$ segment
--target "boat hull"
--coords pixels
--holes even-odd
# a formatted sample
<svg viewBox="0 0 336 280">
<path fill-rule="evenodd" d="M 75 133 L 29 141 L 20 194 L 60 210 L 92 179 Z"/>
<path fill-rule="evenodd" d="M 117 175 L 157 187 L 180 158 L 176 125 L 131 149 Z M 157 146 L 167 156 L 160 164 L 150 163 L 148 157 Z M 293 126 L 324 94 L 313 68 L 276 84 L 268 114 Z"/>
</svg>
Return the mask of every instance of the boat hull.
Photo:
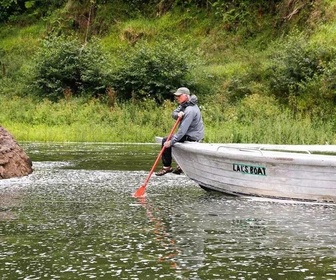
<svg viewBox="0 0 336 280">
<path fill-rule="evenodd" d="M 311 154 L 308 146 L 300 146 L 300 148 L 286 145 L 287 149 L 280 149 L 280 146 L 276 146 L 279 150 L 275 150 L 274 146 L 263 149 L 255 146 L 195 143 L 185 142 L 187 143 L 177 143 L 173 149 L 173 156 L 176 161 L 181 167 L 186 175 L 204 188 L 218 191 L 233 195 L 255 196 L 275 198 L 304 200 L 330 202 L 336 202 L 336 156 L 316 154 Z"/>
</svg>

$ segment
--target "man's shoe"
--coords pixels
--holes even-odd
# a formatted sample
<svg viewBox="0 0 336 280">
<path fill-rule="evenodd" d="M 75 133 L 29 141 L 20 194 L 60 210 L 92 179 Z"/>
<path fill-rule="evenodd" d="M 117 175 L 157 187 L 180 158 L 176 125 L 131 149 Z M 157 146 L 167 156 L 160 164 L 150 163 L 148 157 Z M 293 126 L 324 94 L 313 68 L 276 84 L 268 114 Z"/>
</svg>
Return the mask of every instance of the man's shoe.
<svg viewBox="0 0 336 280">
<path fill-rule="evenodd" d="M 156 174 L 156 176 L 162 176 L 173 171 L 172 167 L 163 167 L 161 170 L 154 174 Z"/>
<path fill-rule="evenodd" d="M 183 173 L 183 170 L 179 167 L 181 166 L 177 166 L 172 172 L 174 174 L 181 175 L 179 174 Z"/>
</svg>

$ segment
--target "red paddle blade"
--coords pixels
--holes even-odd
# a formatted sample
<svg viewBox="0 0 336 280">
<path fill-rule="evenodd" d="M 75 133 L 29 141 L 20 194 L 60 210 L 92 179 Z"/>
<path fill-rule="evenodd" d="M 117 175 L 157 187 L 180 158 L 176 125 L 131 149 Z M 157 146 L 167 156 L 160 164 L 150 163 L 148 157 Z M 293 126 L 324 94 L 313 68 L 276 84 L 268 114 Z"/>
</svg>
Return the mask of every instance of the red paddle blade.
<svg viewBox="0 0 336 280">
<path fill-rule="evenodd" d="M 133 197 L 143 197 L 145 193 L 146 187 L 146 185 L 143 185 L 141 186 L 137 189 L 133 195 Z"/>
</svg>

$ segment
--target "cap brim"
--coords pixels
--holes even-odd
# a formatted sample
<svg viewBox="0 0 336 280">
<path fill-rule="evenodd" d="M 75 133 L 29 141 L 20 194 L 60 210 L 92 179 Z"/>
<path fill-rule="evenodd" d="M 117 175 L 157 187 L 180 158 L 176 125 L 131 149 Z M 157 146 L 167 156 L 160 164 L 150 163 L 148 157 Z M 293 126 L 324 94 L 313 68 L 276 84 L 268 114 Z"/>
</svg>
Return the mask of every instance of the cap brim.
<svg viewBox="0 0 336 280">
<path fill-rule="evenodd" d="M 175 96 L 179 96 L 183 94 L 182 92 L 175 92 L 174 94 Z"/>
</svg>

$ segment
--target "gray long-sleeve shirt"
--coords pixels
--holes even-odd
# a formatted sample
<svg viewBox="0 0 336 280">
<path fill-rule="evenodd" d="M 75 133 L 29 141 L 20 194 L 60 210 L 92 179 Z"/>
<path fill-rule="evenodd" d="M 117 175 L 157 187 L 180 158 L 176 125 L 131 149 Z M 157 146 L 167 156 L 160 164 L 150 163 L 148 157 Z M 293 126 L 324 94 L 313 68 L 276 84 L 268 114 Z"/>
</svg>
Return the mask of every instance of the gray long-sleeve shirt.
<svg viewBox="0 0 336 280">
<path fill-rule="evenodd" d="M 190 137 L 196 141 L 201 141 L 204 137 L 204 127 L 201 113 L 199 108 L 197 104 L 197 97 L 193 94 L 186 103 L 180 105 L 173 111 L 172 116 L 174 119 L 178 119 L 178 113 L 183 110 L 184 115 L 181 121 L 178 131 L 173 136 L 171 140 L 171 144 L 172 146 L 177 142 L 182 139 L 182 137 L 186 135 Z"/>
</svg>

